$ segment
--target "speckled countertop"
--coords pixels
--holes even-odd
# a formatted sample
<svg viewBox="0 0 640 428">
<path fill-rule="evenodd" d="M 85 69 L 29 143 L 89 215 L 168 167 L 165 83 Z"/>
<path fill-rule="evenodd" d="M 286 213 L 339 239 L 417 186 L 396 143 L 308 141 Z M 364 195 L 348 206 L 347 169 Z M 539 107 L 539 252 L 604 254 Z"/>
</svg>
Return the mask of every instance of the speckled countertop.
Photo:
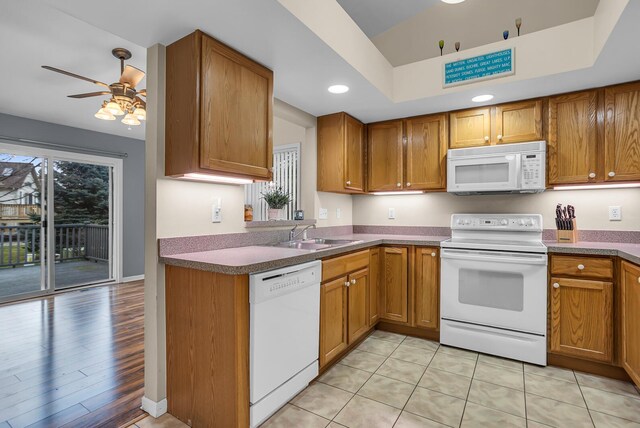
<svg viewBox="0 0 640 428">
<path fill-rule="evenodd" d="M 160 257 L 160 262 L 171 265 L 227 274 L 247 274 L 259 272 L 316 260 L 382 244 L 402 245 L 439 246 L 441 242 L 450 238 L 445 236 L 403 235 L 377 234 L 350 234 L 330 237 L 334 239 L 345 239 L 361 241 L 353 244 L 316 251 L 264 246 L 247 246 L 206 251 L 176 254 Z M 633 263 L 640 264 L 640 244 L 597 242 L 580 242 L 573 244 L 561 244 L 554 241 L 544 241 L 549 253 L 563 253 L 618 256 Z"/>
</svg>

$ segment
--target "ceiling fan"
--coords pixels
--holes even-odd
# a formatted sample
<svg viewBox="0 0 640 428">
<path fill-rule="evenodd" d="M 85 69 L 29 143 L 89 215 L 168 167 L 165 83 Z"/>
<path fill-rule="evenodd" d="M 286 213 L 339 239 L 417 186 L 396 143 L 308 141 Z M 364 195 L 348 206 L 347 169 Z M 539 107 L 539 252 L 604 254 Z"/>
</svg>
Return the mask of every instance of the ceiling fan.
<svg viewBox="0 0 640 428">
<path fill-rule="evenodd" d="M 138 90 L 135 89 L 136 85 L 144 78 L 145 72 L 137 68 L 130 65 L 125 65 L 125 60 L 131 59 L 132 55 L 129 50 L 122 48 L 116 48 L 112 50 L 113 56 L 120 60 L 120 69 L 121 75 L 119 81 L 108 85 L 108 84 L 57 68 L 45 65 L 42 68 L 96 84 L 107 89 L 102 91 L 70 95 L 67 97 L 74 98 L 84 98 L 109 95 L 109 100 L 104 100 L 101 107 L 95 115 L 96 118 L 104 120 L 115 120 L 117 116 L 125 115 L 121 122 L 127 125 L 140 125 L 140 121 L 146 120 L 146 103 L 141 97 L 146 97 L 146 89 Z"/>
</svg>

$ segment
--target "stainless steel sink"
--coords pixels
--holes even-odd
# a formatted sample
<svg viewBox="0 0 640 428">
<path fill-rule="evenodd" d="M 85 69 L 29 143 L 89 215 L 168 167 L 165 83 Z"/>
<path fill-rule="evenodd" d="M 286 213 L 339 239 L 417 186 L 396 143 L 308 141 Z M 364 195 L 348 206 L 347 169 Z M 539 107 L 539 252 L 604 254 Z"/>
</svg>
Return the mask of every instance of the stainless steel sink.
<svg viewBox="0 0 640 428">
<path fill-rule="evenodd" d="M 299 240 L 291 241 L 287 241 L 269 245 L 277 247 L 299 249 L 315 251 L 330 248 L 361 242 L 357 240 L 335 239 L 316 238 L 314 239 Z"/>
</svg>

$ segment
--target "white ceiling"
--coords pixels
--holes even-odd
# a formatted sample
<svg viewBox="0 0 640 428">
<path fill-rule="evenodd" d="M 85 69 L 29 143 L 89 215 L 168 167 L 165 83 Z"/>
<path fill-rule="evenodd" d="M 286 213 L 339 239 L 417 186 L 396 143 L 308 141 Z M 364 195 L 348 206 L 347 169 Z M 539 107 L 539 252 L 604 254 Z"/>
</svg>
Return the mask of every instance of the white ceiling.
<svg viewBox="0 0 640 428">
<path fill-rule="evenodd" d="M 503 30 L 509 30 L 509 37 L 517 37 L 516 18 L 522 18 L 521 35 L 527 34 L 586 18 L 594 15 L 599 0 L 468 0 L 458 4 L 447 4 L 437 0 L 432 7 L 419 11 L 386 31 L 371 38 L 375 45 L 393 66 L 404 65 L 440 55 L 438 40 L 445 40 L 444 53 L 454 52 L 454 42 L 459 41 L 463 50 L 503 40 Z M 405 0 L 387 0 L 386 9 L 403 9 Z M 350 0 L 358 3 L 360 12 L 367 10 L 368 0 Z M 367 17 L 363 17 L 363 24 L 368 25 Z M 362 26 L 358 19 L 353 20 Z"/>
<path fill-rule="evenodd" d="M 180 2 L 165 0 L 111 1 L 108 8 L 99 3 L 82 0 L 34 0 L 29 2 L 4 2 L 0 30 L 0 38 L 5 58 L 13 58 L 17 66 L 0 69 L 3 86 L 0 92 L 0 111 L 106 132 L 142 137 L 141 129 L 135 129 L 128 135 L 124 124 L 94 120 L 94 101 L 66 99 L 67 94 L 94 90 L 90 84 L 41 70 L 40 64 L 48 64 L 101 80 L 117 79 L 117 62 L 111 57 L 110 50 L 118 44 L 133 50 L 135 60 L 142 61 L 144 49 L 156 43 L 168 44 L 199 28 L 274 70 L 275 77 L 274 94 L 278 98 L 316 116 L 344 110 L 365 122 L 468 107 L 476 89 L 467 89 L 448 95 L 394 104 L 340 56 L 275 0 L 191 0 Z M 495 94 L 495 103 L 579 89 L 640 78 L 640 32 L 640 1 L 631 0 L 594 67 L 547 78 L 505 84 L 497 80 L 487 84 L 486 90 Z M 339 96 L 329 94 L 326 88 L 333 83 L 345 83 L 351 87 L 349 93 Z M 44 8 L 45 3 L 78 19 L 64 18 Z M 132 64 L 144 69 L 144 61 Z"/>
<path fill-rule="evenodd" d="M 72 94 L 101 91 L 102 87 L 43 69 L 40 65 L 49 65 L 110 84 L 119 80 L 119 61 L 111 55 L 111 50 L 116 47 L 123 47 L 130 50 L 134 56 L 127 63 L 144 70 L 146 66 L 146 49 L 59 11 L 39 1 L 2 1 L 0 17 L 0 43 L 3 60 L 0 70 L 0 112 L 13 115 L 144 140 L 144 125 L 129 128 L 118 120 L 112 121 L 99 120 L 93 117 L 105 97 L 74 99 L 66 97 Z M 146 83 L 144 79 L 137 88 L 143 89 Z"/>
<path fill-rule="evenodd" d="M 337 0 L 342 7 L 351 17 L 368 37 L 371 38 L 410 18 L 429 7 L 442 2 L 439 0 Z"/>
</svg>

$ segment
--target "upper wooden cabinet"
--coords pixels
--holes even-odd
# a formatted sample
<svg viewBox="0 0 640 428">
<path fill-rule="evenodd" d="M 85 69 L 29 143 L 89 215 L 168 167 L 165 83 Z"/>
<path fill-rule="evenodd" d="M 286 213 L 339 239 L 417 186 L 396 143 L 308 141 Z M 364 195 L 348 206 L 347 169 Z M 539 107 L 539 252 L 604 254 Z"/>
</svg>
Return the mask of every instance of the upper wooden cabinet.
<svg viewBox="0 0 640 428">
<path fill-rule="evenodd" d="M 604 151 L 605 167 L 604 176 L 606 181 L 619 181 L 640 180 L 640 82 L 638 82 L 605 88 L 605 124 Z"/>
<path fill-rule="evenodd" d="M 270 70 L 201 32 L 197 31 L 168 46 L 166 52 L 166 78 L 165 175 L 179 177 L 190 173 L 235 176 L 264 180 L 270 180 L 273 154 L 272 145 L 273 107 L 273 74 Z"/>
<path fill-rule="evenodd" d="M 439 248 L 416 248 L 415 261 L 415 273 L 414 277 L 415 285 L 415 320 L 416 326 L 433 329 L 438 329 L 439 325 L 439 280 L 440 276 L 439 263 Z"/>
<path fill-rule="evenodd" d="M 549 98 L 548 119 L 548 144 L 547 148 L 548 164 L 548 184 L 566 184 L 594 182 L 600 178 L 598 172 L 596 119 L 597 111 L 597 91 L 583 91 Z"/>
<path fill-rule="evenodd" d="M 493 134 L 492 141 L 498 144 L 515 143 L 541 140 L 543 138 L 542 127 L 542 100 L 531 100 L 499 105 L 494 108 L 495 120 L 495 126 L 492 126 Z"/>
<path fill-rule="evenodd" d="M 486 145 L 490 145 L 491 133 L 491 107 L 486 107 L 454 112 L 449 115 L 450 125 L 450 140 L 449 147 L 453 149 L 458 148 L 473 147 Z"/>
<path fill-rule="evenodd" d="M 446 162 L 448 134 L 447 114 L 437 114 L 407 119 L 405 124 L 407 136 L 404 186 L 406 190 L 440 190 L 446 188 Z"/>
<path fill-rule="evenodd" d="M 621 264 L 621 284 L 622 312 L 621 316 L 622 320 L 622 365 L 636 385 L 640 385 L 640 267 L 624 261 Z"/>
<path fill-rule="evenodd" d="M 408 322 L 408 252 L 407 248 L 401 247 L 381 247 L 382 260 L 381 273 L 382 276 L 380 284 L 382 289 L 381 314 L 382 319 L 404 323 Z"/>
<path fill-rule="evenodd" d="M 365 166 L 364 162 L 365 154 L 364 125 L 346 113 L 343 112 L 319 117 L 317 125 L 317 187 L 318 191 L 346 193 L 360 193 L 364 191 Z"/>
<path fill-rule="evenodd" d="M 402 190 L 403 186 L 403 125 L 401 120 L 392 121 L 369 124 L 367 127 L 368 141 L 368 191 L 381 191 Z"/>
<path fill-rule="evenodd" d="M 529 100 L 488 107 L 459 111 L 450 113 L 450 148 L 460 148 L 541 140 L 543 138 L 542 131 L 542 100 Z"/>
</svg>

